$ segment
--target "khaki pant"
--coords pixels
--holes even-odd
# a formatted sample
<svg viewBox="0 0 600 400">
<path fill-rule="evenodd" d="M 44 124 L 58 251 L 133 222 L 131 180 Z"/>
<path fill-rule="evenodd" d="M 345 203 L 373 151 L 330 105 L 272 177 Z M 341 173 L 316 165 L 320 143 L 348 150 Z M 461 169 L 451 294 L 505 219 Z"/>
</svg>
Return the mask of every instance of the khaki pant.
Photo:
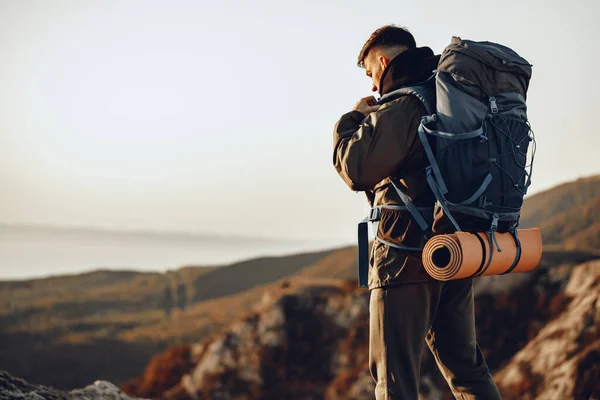
<svg viewBox="0 0 600 400">
<path fill-rule="evenodd" d="M 420 362 L 425 341 L 432 352 L 441 371 L 448 383 L 456 399 L 473 400 L 498 400 L 500 396 L 491 376 L 479 347 L 476 342 L 472 279 L 444 282 L 437 282 L 405 284 L 372 290 L 370 296 L 370 371 L 376 383 L 375 396 L 377 400 L 417 400 L 420 375 Z"/>
</svg>

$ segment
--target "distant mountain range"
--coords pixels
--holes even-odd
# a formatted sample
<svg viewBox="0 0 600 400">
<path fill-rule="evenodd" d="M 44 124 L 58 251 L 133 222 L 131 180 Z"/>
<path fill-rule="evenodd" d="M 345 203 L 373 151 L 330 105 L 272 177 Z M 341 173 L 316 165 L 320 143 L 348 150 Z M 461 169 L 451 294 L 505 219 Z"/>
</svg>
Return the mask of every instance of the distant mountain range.
<svg viewBox="0 0 600 400">
<path fill-rule="evenodd" d="M 276 243 L 285 244 L 308 242 L 308 240 L 300 239 L 293 239 L 266 237 L 252 235 L 226 235 L 218 233 L 205 233 L 181 231 L 155 230 L 144 230 L 138 229 L 134 230 L 79 226 L 66 226 L 39 224 L 33 224 L 11 223 L 0 222 L 0 233 L 5 232 L 9 232 L 13 233 L 18 232 L 25 234 L 32 233 L 49 233 L 59 235 L 107 236 L 114 237 L 153 239 L 159 241 L 172 240 L 183 241 L 222 242 L 224 241 L 265 244 L 272 244 Z"/>
</svg>

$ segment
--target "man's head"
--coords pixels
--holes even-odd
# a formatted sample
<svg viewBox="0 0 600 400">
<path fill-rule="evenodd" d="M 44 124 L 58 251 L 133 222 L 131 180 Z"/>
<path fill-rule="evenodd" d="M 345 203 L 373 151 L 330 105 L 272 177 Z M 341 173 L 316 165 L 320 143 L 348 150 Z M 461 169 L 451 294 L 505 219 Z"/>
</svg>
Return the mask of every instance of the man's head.
<svg viewBox="0 0 600 400">
<path fill-rule="evenodd" d="M 416 43 L 414 37 L 407 29 L 393 25 L 387 25 L 378 29 L 373 33 L 364 45 L 358 57 L 358 66 L 365 69 L 366 74 L 372 79 L 372 91 L 380 91 L 379 85 L 384 70 L 392 59 L 401 53 L 407 50 L 416 48 Z"/>
</svg>

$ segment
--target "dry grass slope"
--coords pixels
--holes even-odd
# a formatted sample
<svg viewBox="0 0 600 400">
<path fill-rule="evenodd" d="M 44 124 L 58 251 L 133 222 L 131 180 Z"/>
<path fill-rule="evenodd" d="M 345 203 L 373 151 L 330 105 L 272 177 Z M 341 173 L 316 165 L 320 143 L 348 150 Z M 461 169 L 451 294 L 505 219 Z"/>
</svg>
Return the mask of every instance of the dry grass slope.
<svg viewBox="0 0 600 400">
<path fill-rule="evenodd" d="M 600 176 L 583 178 L 571 183 L 566 183 L 527 198 L 522 211 L 522 227 L 540 227 L 545 245 L 554 246 L 561 246 L 568 249 L 600 249 Z"/>
<path fill-rule="evenodd" d="M 541 225 L 548 219 L 563 212 L 567 212 L 582 206 L 600 196 L 600 175 L 597 175 L 562 184 L 537 194 L 529 196 L 525 200 L 522 212 L 521 221 L 524 226 L 532 227 Z"/>
<path fill-rule="evenodd" d="M 170 346 L 188 342 L 207 335 L 247 312 L 269 287 L 256 288 L 296 273 L 332 252 L 324 251 L 289 256 L 261 258 L 219 267 L 202 267 L 186 266 L 168 274 L 101 270 L 78 275 L 71 275 L 25 281 L 0 282 L 0 369 L 6 369 L 15 375 L 43 384 L 68 389 L 89 384 L 100 377 L 118 383 L 139 374 L 152 355 Z M 165 317 L 163 297 L 165 285 L 183 281 L 187 288 L 189 304 L 185 311 L 174 309 L 172 317 Z M 64 374 L 64 370 L 72 370 L 73 365 L 77 366 L 76 373 Z M 229 297 L 234 293 L 242 293 L 239 297 Z"/>
</svg>

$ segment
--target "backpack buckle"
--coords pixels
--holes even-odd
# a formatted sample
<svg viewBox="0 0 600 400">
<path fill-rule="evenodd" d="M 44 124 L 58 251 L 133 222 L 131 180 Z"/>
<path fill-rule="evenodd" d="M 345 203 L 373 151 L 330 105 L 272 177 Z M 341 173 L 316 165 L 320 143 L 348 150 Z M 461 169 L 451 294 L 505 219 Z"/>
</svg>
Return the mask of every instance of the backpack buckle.
<svg viewBox="0 0 600 400">
<path fill-rule="evenodd" d="M 499 109 L 495 97 L 491 97 L 489 98 L 490 106 L 492 114 L 494 114 L 498 113 Z"/>
<path fill-rule="evenodd" d="M 421 122 L 424 125 L 426 125 L 432 122 L 436 122 L 437 120 L 437 115 L 435 114 L 431 114 L 433 115 L 422 117 Z"/>
<path fill-rule="evenodd" d="M 492 243 L 491 244 L 492 240 L 495 246 L 497 251 L 498 252 L 502 252 L 502 249 L 500 247 L 496 237 L 496 233 L 498 226 L 499 217 L 497 213 L 496 212 L 493 216 L 489 234 L 490 234 L 490 246 Z"/>
<path fill-rule="evenodd" d="M 498 227 L 499 218 L 498 214 L 494 214 L 493 217 L 490 229 L 491 232 L 493 232 L 497 231 Z"/>
<path fill-rule="evenodd" d="M 433 175 L 432 171 L 432 167 L 431 166 L 427 166 L 426 169 L 426 177 L 429 177 Z"/>
<path fill-rule="evenodd" d="M 369 221 L 371 222 L 375 221 L 379 221 L 381 216 L 381 209 L 377 207 L 373 208 L 369 211 Z"/>
</svg>

